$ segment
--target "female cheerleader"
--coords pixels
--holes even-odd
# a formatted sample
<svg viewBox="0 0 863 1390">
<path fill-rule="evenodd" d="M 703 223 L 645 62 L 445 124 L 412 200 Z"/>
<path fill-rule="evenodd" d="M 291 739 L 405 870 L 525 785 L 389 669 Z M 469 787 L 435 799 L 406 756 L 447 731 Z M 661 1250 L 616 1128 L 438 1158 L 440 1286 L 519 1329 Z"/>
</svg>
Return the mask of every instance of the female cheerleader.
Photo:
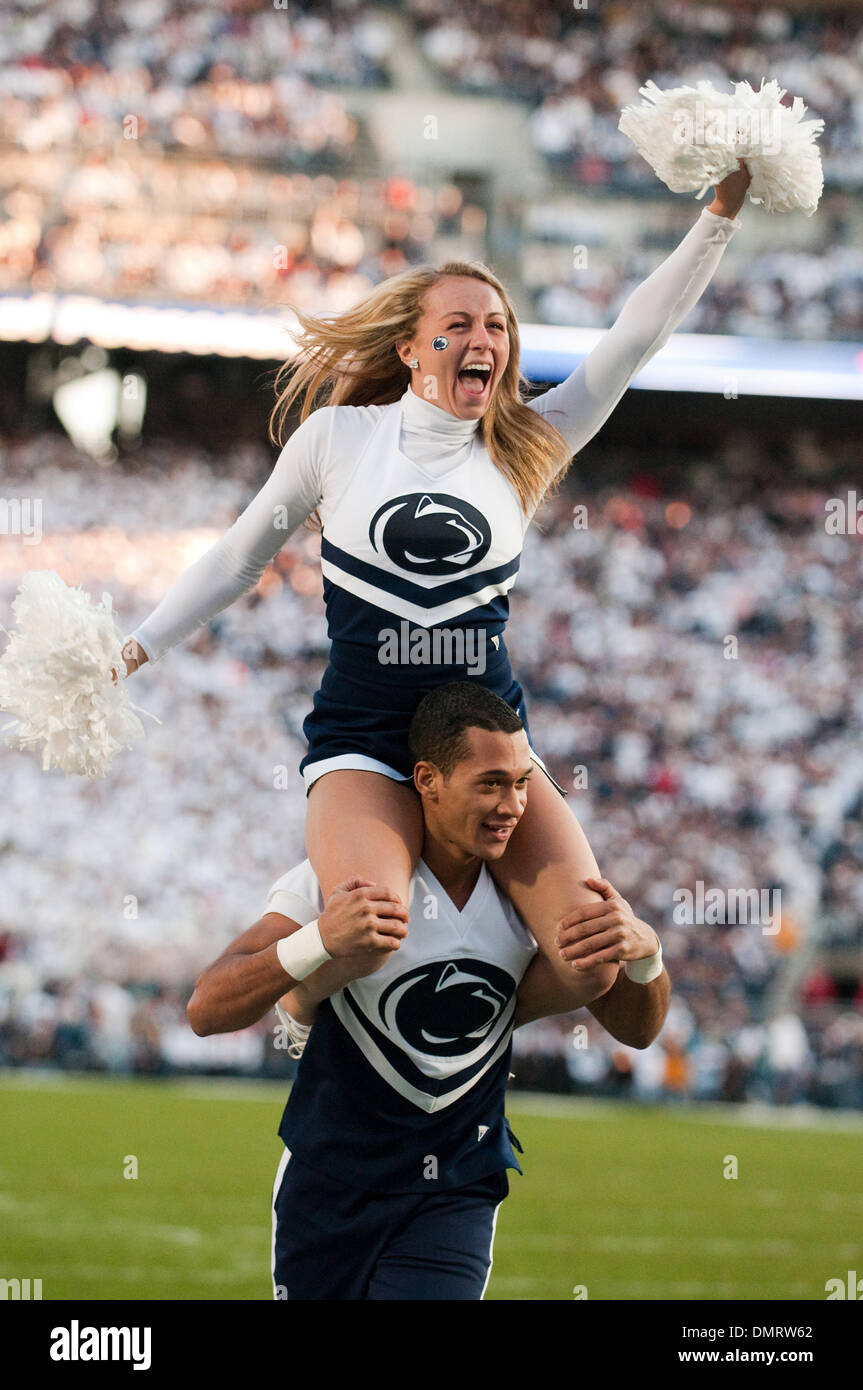
<svg viewBox="0 0 863 1390">
<path fill-rule="evenodd" d="M 405 906 L 422 839 L 422 817 L 407 744 L 407 728 L 422 694 L 441 682 L 477 678 L 516 709 L 530 735 L 521 687 L 511 673 L 503 635 L 525 531 L 542 499 L 563 477 L 570 462 L 603 424 L 631 381 L 701 297 L 734 231 L 750 175 L 743 164 L 714 188 L 714 198 L 674 252 L 637 288 L 591 353 L 564 382 L 528 403 L 519 364 L 519 330 L 509 295 L 491 271 L 474 262 L 415 268 L 384 281 L 358 306 L 331 319 L 298 315 L 304 331 L 298 358 L 279 369 L 271 432 L 278 439 L 292 402 L 303 392 L 301 423 L 283 447 L 270 478 L 228 532 L 183 575 L 123 648 L 128 672 L 157 659 L 252 587 L 291 533 L 315 512 L 321 521 L 321 557 L 331 657 L 304 728 L 309 750 L 301 764 L 308 795 L 306 848 L 325 900 L 338 883 L 356 877 L 385 888 Z M 571 911 L 602 899 L 585 882 L 600 872 L 580 825 L 534 752 L 538 769 L 520 822 L 490 779 L 484 835 L 509 847 L 491 871 L 534 935 L 565 997 L 579 977 L 555 946 L 556 925 Z M 608 931 L 577 964 L 616 971 L 615 935 Z"/>
</svg>

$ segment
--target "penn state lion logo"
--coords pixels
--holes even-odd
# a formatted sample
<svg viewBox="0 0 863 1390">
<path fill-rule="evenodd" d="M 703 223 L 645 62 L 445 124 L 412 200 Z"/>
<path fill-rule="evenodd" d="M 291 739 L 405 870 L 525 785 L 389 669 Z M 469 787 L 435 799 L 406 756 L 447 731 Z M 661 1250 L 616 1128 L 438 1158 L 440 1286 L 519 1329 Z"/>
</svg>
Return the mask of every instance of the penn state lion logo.
<svg viewBox="0 0 863 1390">
<path fill-rule="evenodd" d="M 398 1036 L 417 1051 L 436 1056 L 455 1056 L 474 1051 L 490 1033 L 515 992 L 515 981 L 507 972 L 487 962 L 469 959 L 457 961 L 437 961 L 420 966 L 397 979 L 385 990 L 378 1004 L 380 1018 L 389 1033 Z"/>
<path fill-rule="evenodd" d="M 376 552 L 382 548 L 393 564 L 408 571 L 439 576 L 458 574 L 479 563 L 488 552 L 491 542 L 491 532 L 487 520 L 475 507 L 463 500 L 447 494 L 412 493 L 392 499 L 379 508 L 370 523 L 369 538 Z"/>
</svg>

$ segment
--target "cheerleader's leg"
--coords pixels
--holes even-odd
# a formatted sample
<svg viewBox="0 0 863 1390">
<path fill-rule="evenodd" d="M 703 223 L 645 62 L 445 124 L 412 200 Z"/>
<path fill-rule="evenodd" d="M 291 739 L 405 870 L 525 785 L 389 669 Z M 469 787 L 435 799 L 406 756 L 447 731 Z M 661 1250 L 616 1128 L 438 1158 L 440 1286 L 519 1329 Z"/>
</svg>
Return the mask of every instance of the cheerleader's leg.
<svg viewBox="0 0 863 1390">
<path fill-rule="evenodd" d="M 306 849 L 325 900 L 339 883 L 357 875 L 392 891 L 408 906 L 410 881 L 422 849 L 424 829 L 420 797 L 410 783 L 398 782 L 381 773 L 354 769 L 338 769 L 323 774 L 310 788 L 307 805 Z"/>
<path fill-rule="evenodd" d="M 586 886 L 586 878 L 601 876 L 588 840 L 572 811 L 547 776 L 532 776 L 526 807 L 503 856 L 488 866 L 502 892 L 507 894 L 537 941 L 541 953 L 552 970 L 558 986 L 549 993 L 548 1008 L 542 1012 L 565 1012 L 584 1004 L 585 974 L 561 959 L 554 939 L 559 921 L 583 904 L 601 901 L 601 895 Z M 591 972 L 599 994 L 613 985 L 620 967 L 616 964 L 592 966 Z"/>
</svg>

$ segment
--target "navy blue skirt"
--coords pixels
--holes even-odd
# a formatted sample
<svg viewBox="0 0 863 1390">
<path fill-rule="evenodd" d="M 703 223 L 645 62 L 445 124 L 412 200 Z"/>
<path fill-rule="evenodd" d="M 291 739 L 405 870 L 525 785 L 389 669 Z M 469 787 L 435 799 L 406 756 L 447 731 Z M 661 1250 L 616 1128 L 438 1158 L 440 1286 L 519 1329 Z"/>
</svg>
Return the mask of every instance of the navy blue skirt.
<svg viewBox="0 0 863 1390">
<path fill-rule="evenodd" d="M 382 667 L 362 646 L 340 642 L 332 643 L 330 661 L 303 727 L 309 750 L 299 766 L 309 789 L 317 777 L 338 767 L 375 770 L 399 780 L 411 781 L 413 765 L 408 742 L 409 727 L 419 702 L 429 691 L 452 681 L 475 680 L 507 702 L 521 719 L 530 743 L 530 733 L 523 691 L 513 675 L 502 638 L 498 649 L 489 641 L 482 675 L 463 665 Z M 550 776 L 543 762 L 530 746 L 535 762 Z M 382 680 L 383 670 L 392 670 L 391 678 Z M 563 796 L 567 792 L 551 779 Z"/>
</svg>

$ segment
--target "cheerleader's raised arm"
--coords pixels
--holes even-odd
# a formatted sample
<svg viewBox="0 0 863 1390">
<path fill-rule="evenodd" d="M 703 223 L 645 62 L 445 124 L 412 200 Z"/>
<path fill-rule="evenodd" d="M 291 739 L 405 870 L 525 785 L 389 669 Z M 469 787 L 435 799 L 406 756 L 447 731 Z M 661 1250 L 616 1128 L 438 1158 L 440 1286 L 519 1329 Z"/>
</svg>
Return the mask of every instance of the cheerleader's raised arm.
<svg viewBox="0 0 863 1390">
<path fill-rule="evenodd" d="M 637 373 L 660 349 L 698 301 L 715 272 L 729 241 L 742 224 L 736 220 L 750 177 L 743 166 L 716 185 L 714 201 L 702 210 L 700 217 L 675 250 L 628 297 L 617 318 L 581 364 L 564 381 L 530 403 L 560 431 L 575 454 L 598 432 Z"/>
</svg>

